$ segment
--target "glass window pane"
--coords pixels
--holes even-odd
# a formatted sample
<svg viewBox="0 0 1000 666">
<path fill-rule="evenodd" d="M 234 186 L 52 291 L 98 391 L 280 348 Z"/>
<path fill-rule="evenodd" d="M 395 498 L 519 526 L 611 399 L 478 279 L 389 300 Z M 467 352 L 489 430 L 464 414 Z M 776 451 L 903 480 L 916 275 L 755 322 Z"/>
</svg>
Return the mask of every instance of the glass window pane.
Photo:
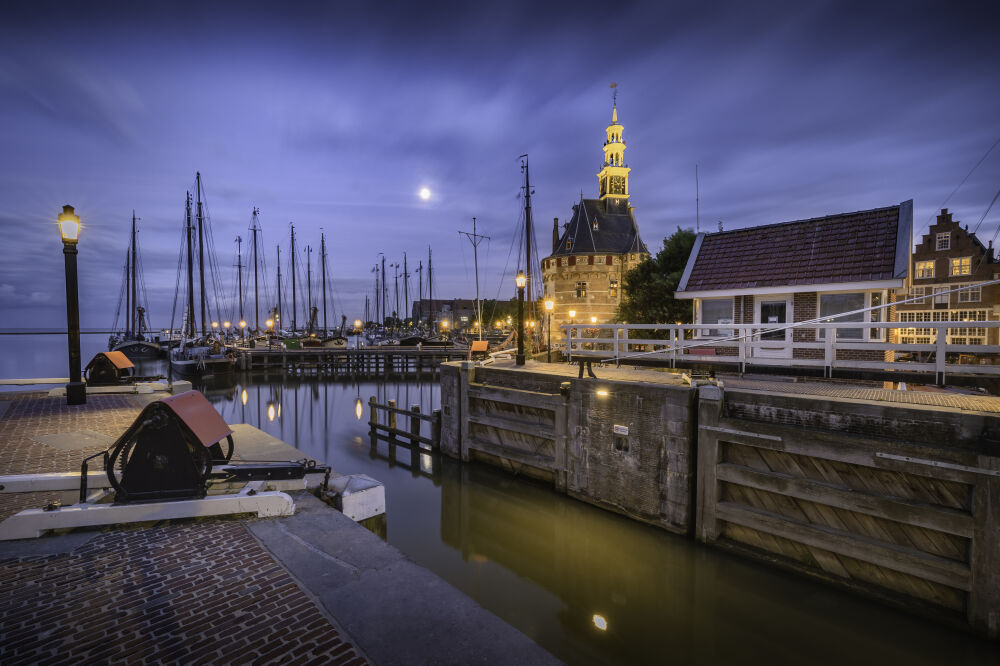
<svg viewBox="0 0 1000 666">
<path fill-rule="evenodd" d="M 865 296 L 863 292 L 856 293 L 832 294 L 820 294 L 820 317 L 828 317 L 855 310 L 859 310 L 865 307 Z M 837 339 L 861 339 L 863 335 L 861 328 L 838 329 Z M 859 312 L 854 314 L 836 318 L 831 320 L 832 323 L 851 322 L 859 322 L 864 321 L 864 312 Z M 821 336 L 825 333 L 821 330 Z"/>
<path fill-rule="evenodd" d="M 733 299 L 711 299 L 701 301 L 701 323 L 710 324 L 733 324 Z M 715 336 L 728 335 L 731 331 L 723 331 L 719 329 L 703 329 L 701 333 L 703 335 Z"/>
</svg>

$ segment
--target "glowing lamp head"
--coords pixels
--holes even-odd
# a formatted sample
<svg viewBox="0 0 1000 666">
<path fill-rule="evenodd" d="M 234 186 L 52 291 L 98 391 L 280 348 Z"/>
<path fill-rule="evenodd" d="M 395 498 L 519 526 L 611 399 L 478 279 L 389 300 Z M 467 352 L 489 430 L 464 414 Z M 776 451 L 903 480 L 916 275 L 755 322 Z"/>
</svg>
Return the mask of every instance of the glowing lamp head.
<svg viewBox="0 0 1000 666">
<path fill-rule="evenodd" d="M 597 629 L 601 631 L 606 631 L 608 627 L 608 623 L 606 618 L 599 614 L 594 614 L 592 618 L 592 622 Z"/>
<path fill-rule="evenodd" d="M 246 328 L 247 324 L 248 323 L 244 320 L 240 320 L 239 325 L 240 328 Z"/>
<path fill-rule="evenodd" d="M 523 272 L 519 272 L 515 279 L 516 286 L 520 289 L 524 288 L 527 282 L 527 278 Z"/>
<path fill-rule="evenodd" d="M 74 212 L 74 208 L 69 205 L 64 205 L 63 211 L 58 217 L 58 222 L 63 243 L 75 245 L 78 241 L 81 226 L 80 219 Z"/>
<path fill-rule="evenodd" d="M 442 321 L 441 323 L 441 327 L 446 329 L 449 325 L 448 321 Z"/>
<path fill-rule="evenodd" d="M 212 321 L 211 323 L 211 327 L 214 329 L 218 329 L 219 327 L 219 322 L 216 321 Z"/>
<path fill-rule="evenodd" d="M 536 322 L 534 321 L 530 321 L 529 320 L 528 325 L 530 328 L 534 328 L 536 326 Z"/>
<path fill-rule="evenodd" d="M 357 319 L 353 322 L 355 329 L 360 329 L 362 326 L 362 321 L 359 319 Z"/>
<path fill-rule="evenodd" d="M 570 310 L 569 309 L 568 314 L 571 319 L 576 317 L 576 311 L 574 310 Z"/>
<path fill-rule="evenodd" d="M 591 319 L 591 323 L 596 324 L 597 322 L 597 318 L 596 316 L 592 316 Z"/>
<path fill-rule="evenodd" d="M 223 323 L 223 327 L 227 329 L 231 328 L 231 323 L 230 321 L 226 321 L 224 322 Z"/>
<path fill-rule="evenodd" d="M 267 328 L 269 329 L 273 327 L 274 325 L 274 320 L 272 319 L 267 319 L 265 323 Z"/>
<path fill-rule="evenodd" d="M 555 305 L 554 301 L 550 299 L 546 299 L 544 302 L 544 307 L 546 311 L 550 312 L 554 310 L 554 305 Z"/>
</svg>

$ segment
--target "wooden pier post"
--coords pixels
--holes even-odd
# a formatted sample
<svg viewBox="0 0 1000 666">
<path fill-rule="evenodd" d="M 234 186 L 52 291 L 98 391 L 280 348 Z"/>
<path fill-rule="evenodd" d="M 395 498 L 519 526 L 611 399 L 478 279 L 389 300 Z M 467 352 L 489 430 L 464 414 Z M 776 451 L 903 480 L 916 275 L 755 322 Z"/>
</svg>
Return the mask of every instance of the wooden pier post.
<svg viewBox="0 0 1000 666">
<path fill-rule="evenodd" d="M 418 415 L 420 414 L 420 408 L 419 404 L 415 404 L 410 407 L 411 414 L 410 418 L 409 431 L 412 436 L 410 440 L 413 446 L 419 447 L 420 443 L 417 438 L 420 436 L 420 419 Z"/>
<path fill-rule="evenodd" d="M 430 437 L 432 440 L 432 445 L 431 443 L 432 450 L 440 450 L 441 426 L 442 413 L 441 409 L 434 409 L 432 415 L 434 420 L 431 423 L 431 432 Z"/>
</svg>

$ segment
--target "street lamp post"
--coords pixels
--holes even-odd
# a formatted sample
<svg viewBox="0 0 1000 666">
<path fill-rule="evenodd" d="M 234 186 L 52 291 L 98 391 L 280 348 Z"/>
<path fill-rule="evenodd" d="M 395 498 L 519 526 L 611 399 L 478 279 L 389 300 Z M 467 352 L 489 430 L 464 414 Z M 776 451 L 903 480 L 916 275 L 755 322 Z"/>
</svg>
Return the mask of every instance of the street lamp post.
<svg viewBox="0 0 1000 666">
<path fill-rule="evenodd" d="M 568 332 L 568 339 L 566 352 L 568 357 L 571 359 L 572 357 L 572 347 L 573 329 L 574 321 L 576 314 L 576 310 L 569 310 L 568 314 L 570 318 L 570 325 L 571 327 Z"/>
<path fill-rule="evenodd" d="M 268 350 L 271 351 L 272 341 L 272 330 L 271 330 L 274 326 L 274 320 L 270 318 L 266 320 L 265 324 L 267 328 L 267 332 Z"/>
<path fill-rule="evenodd" d="M 81 377 L 80 329 L 77 269 L 77 246 L 81 224 L 72 206 L 65 205 L 62 213 L 57 217 L 63 246 L 65 270 L 69 363 L 69 382 L 66 387 L 67 405 L 86 404 L 86 386 Z"/>
<path fill-rule="evenodd" d="M 525 365 L 524 342 L 524 321 L 523 316 L 524 290 L 526 285 L 527 279 L 523 273 L 519 272 L 515 279 L 518 296 L 518 325 L 517 336 L 518 342 L 517 346 L 516 365 Z"/>
<path fill-rule="evenodd" d="M 551 318 L 554 307 L 554 302 L 551 298 L 544 301 L 544 306 L 546 311 L 548 328 L 547 343 L 547 362 L 551 364 Z"/>
</svg>

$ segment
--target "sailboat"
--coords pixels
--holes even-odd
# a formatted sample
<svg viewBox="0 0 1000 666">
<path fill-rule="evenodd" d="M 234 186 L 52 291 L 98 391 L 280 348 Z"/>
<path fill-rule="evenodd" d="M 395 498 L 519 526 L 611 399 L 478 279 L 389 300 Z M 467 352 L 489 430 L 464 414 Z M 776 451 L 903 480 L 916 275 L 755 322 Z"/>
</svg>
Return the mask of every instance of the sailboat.
<svg viewBox="0 0 1000 666">
<path fill-rule="evenodd" d="M 197 231 L 192 223 L 192 199 L 189 191 L 186 196 L 183 257 L 186 270 L 186 294 L 183 321 L 183 335 L 180 345 L 170 352 L 170 364 L 180 375 L 189 377 L 220 376 L 232 374 L 235 364 L 234 354 L 226 348 L 215 326 L 210 334 L 207 322 L 207 307 L 205 287 L 205 244 L 209 245 L 210 255 L 212 245 L 211 240 L 206 241 L 206 222 L 203 210 L 201 178 L 199 171 L 196 175 L 197 191 Z M 197 262 L 200 280 L 200 311 L 201 331 L 198 335 L 195 307 L 194 268 Z M 194 257 L 194 239 L 197 234 L 198 258 Z"/>
<path fill-rule="evenodd" d="M 136 237 L 136 216 L 133 210 L 131 226 L 131 235 L 118 309 L 112 329 L 114 333 L 110 336 L 108 346 L 109 351 L 121 351 L 131 360 L 156 357 L 162 352 L 158 340 L 153 339 L 146 322 L 146 309 L 138 304 L 140 291 L 138 284 L 139 278 L 138 255 Z M 122 300 L 125 300 L 125 316 L 122 328 L 118 328 L 118 317 L 121 313 Z"/>
</svg>

